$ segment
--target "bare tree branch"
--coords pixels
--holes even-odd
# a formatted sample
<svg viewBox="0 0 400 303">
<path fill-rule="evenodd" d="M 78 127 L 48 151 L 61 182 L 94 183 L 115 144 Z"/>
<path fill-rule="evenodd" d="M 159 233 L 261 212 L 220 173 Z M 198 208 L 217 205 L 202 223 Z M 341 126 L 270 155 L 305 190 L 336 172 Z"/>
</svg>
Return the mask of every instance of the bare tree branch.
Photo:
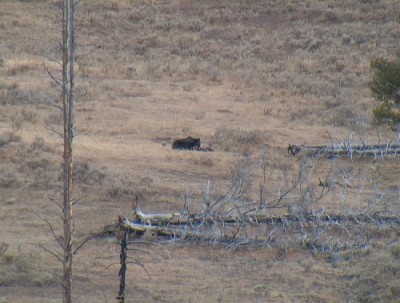
<svg viewBox="0 0 400 303">
<path fill-rule="evenodd" d="M 140 266 L 146 273 L 150 279 L 152 279 L 144 264 L 137 260 L 129 256 L 126 257 L 131 260 L 133 261 L 131 262 L 128 261 L 127 264 L 134 264 Z"/>
<path fill-rule="evenodd" d="M 56 258 L 59 261 L 63 264 L 64 264 L 64 260 L 56 253 L 47 248 L 41 244 L 39 244 L 38 247 L 45 251 Z"/>
<path fill-rule="evenodd" d="M 64 246 L 62 237 L 57 235 L 54 230 L 54 229 L 52 225 L 47 218 L 44 217 L 35 211 L 31 211 L 49 226 L 49 228 L 53 237 L 63 250 L 64 248 Z"/>
<path fill-rule="evenodd" d="M 104 232 L 99 232 L 101 233 L 96 233 L 89 236 L 79 244 L 73 252 L 72 254 L 74 255 L 86 244 L 91 240 L 95 238 L 99 237 L 99 236 L 104 234 Z"/>
</svg>

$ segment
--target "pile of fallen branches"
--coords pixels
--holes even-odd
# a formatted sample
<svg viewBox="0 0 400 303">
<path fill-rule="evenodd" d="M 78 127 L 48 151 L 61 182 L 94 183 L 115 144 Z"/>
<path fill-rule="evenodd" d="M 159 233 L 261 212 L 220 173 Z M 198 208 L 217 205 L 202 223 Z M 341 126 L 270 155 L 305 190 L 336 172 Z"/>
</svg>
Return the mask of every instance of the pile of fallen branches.
<svg viewBox="0 0 400 303">
<path fill-rule="evenodd" d="M 312 159 L 307 158 L 301 163 L 298 175 L 285 175 L 283 179 L 284 183 L 272 186 L 267 172 L 268 160 L 266 156 L 253 162 L 254 166 L 262 169 L 257 198 L 248 192 L 255 187 L 250 185 L 251 177 L 249 157 L 244 156 L 233 165 L 231 182 L 223 185 L 225 190 L 219 188 L 210 181 L 205 182 L 200 195 L 193 196 L 190 192 L 183 194 L 183 207 L 175 212 L 166 213 L 146 212 L 139 207 L 138 196 L 134 201 L 131 215 L 124 217 L 120 216 L 115 224 L 107 227 L 105 233 L 116 237 L 121 247 L 120 262 L 121 262 L 119 300 L 124 303 L 124 296 L 126 264 L 131 263 L 144 267 L 139 261 L 127 255 L 128 251 L 149 252 L 141 246 L 149 244 L 153 245 L 170 244 L 183 245 L 192 244 L 224 247 L 230 250 L 238 248 L 255 249 L 270 247 L 286 248 L 291 247 L 303 247 L 314 254 L 325 253 L 334 253 L 349 250 L 367 250 L 378 237 L 389 243 L 397 240 L 400 229 L 398 192 L 390 192 L 375 185 L 371 191 L 371 180 L 367 179 L 362 173 L 350 172 L 343 167 L 332 167 L 324 179 L 319 178 L 319 184 L 311 181 Z M 347 205 L 348 191 L 357 191 L 358 197 L 367 200 L 354 206 Z M 323 206 L 326 196 L 331 193 L 336 202 L 334 211 L 327 212 Z"/>
<path fill-rule="evenodd" d="M 182 195 L 183 207 L 171 213 L 145 212 L 139 206 L 138 196 L 134 201 L 132 214 L 126 217 L 120 216 L 116 223 L 106 228 L 105 234 L 116 236 L 121 246 L 121 285 L 118 297 L 121 303 L 124 299 L 124 275 L 128 257 L 126 251 L 136 249 L 140 253 L 146 252 L 139 246 L 145 244 L 173 244 L 184 245 L 189 244 L 221 246 L 231 250 L 240 247 L 251 249 L 270 247 L 286 248 L 291 247 L 302 247 L 314 253 L 334 253 L 350 249 L 367 250 L 378 237 L 389 243 L 396 241 L 400 232 L 399 201 L 398 190 L 380 187 L 379 180 L 371 179 L 362 172 L 349 170 L 336 161 L 331 161 L 331 167 L 325 178 L 316 183 L 312 174 L 314 155 L 324 153 L 343 153 L 335 149 L 328 151 L 328 146 L 308 150 L 313 156 L 303 158 L 297 175 L 282 169 L 282 178 L 277 182 L 269 177 L 277 172 L 270 170 L 268 157 L 265 153 L 258 159 L 244 155 L 232 165 L 232 175 L 229 183 L 222 183 L 224 190 L 209 180 L 205 182 L 200 195 L 187 192 Z M 335 201 L 328 211 L 324 208 L 329 197 Z M 384 145 L 364 146 L 364 150 L 379 149 Z M 398 147 L 393 145 L 385 149 L 387 154 Z M 358 204 L 350 202 L 356 192 Z M 257 174 L 252 173 L 252 167 L 262 170 Z M 301 150 L 290 145 L 295 154 Z M 255 176 L 259 178 L 258 186 L 254 186 Z M 136 259 L 130 261 L 143 267 Z M 349 148 L 341 148 L 349 153 Z M 258 193 L 250 192 L 256 188 Z M 353 150 L 362 152 L 353 146 Z"/>
<path fill-rule="evenodd" d="M 125 278 L 128 263 L 133 263 L 140 266 L 146 270 L 142 263 L 128 255 L 128 245 L 135 245 L 136 248 L 131 249 L 143 253 L 148 251 L 136 247 L 143 243 L 150 244 L 146 241 L 142 242 L 142 236 L 146 233 L 151 233 L 153 237 L 167 243 L 194 243 L 202 245 L 214 245 L 223 246 L 230 250 L 243 246 L 249 249 L 254 249 L 273 246 L 284 247 L 295 244 L 310 250 L 313 254 L 338 252 L 343 249 L 352 249 L 367 250 L 378 232 L 386 229 L 386 233 L 392 229 L 394 234 L 400 231 L 400 218 L 381 214 L 367 215 L 339 215 L 331 216 L 322 212 L 303 214 L 290 214 L 282 216 L 271 216 L 252 214 L 237 216 L 221 216 L 214 214 L 201 213 L 197 214 L 179 213 L 145 213 L 137 207 L 134 211 L 133 219 L 124 218 L 120 216 L 113 228 L 121 247 L 120 260 L 121 265 L 119 273 L 120 281 L 120 286 L 117 298 L 121 303 L 125 302 Z"/>
<path fill-rule="evenodd" d="M 147 232 L 165 241 L 187 241 L 205 244 L 217 244 L 232 248 L 244 245 L 250 248 L 268 247 L 281 243 L 288 243 L 297 244 L 310 249 L 315 252 L 321 252 L 336 251 L 342 248 L 359 247 L 367 247 L 376 235 L 376 231 L 384 229 L 398 231 L 400 227 L 400 217 L 388 216 L 377 213 L 370 215 L 365 214 L 333 215 L 326 214 L 322 211 L 306 214 L 289 214 L 278 216 L 259 215 L 255 214 L 240 216 L 214 216 L 216 215 L 173 213 L 159 214 L 145 213 L 138 209 L 136 209 L 137 221 L 126 218 L 120 218 L 118 224 L 122 228 L 140 236 Z"/>
<path fill-rule="evenodd" d="M 157 237 L 155 241 L 179 243 L 195 242 L 207 245 L 222 245 L 232 249 L 245 244 L 248 248 L 255 248 L 282 245 L 299 245 L 315 251 L 333 251 L 344 248 L 369 246 L 380 230 L 398 231 L 400 227 L 400 219 L 398 215 L 399 206 L 397 202 L 396 193 L 390 193 L 377 187 L 374 192 L 366 193 L 364 206 L 359 205 L 355 208 L 346 207 L 347 191 L 351 190 L 360 193 L 370 185 L 365 179 L 355 182 L 357 176 L 348 174 L 344 169 L 331 169 L 327 176 L 317 184 L 310 181 L 311 168 L 312 164 L 307 159 L 302 163 L 298 174 L 281 186 L 277 186 L 275 191 L 271 191 L 267 177 L 268 159 L 264 155 L 261 160 L 254 161 L 256 167 L 262 169 L 262 179 L 259 185 L 259 194 L 257 199 L 248 194 L 250 186 L 250 159 L 244 156 L 233 165 L 230 183 L 223 192 L 209 180 L 205 183 L 200 196 L 193 197 L 186 193 L 183 197 L 183 206 L 179 211 L 168 213 L 158 213 L 144 212 L 139 206 L 137 197 L 133 204 L 133 212 L 131 216 L 119 219 L 117 223 L 107 228 L 112 235 L 115 230 L 122 229 L 129 231 L 133 240 L 147 233 Z M 323 200 L 331 192 L 332 198 L 337 200 L 337 209 L 326 212 Z"/>
</svg>

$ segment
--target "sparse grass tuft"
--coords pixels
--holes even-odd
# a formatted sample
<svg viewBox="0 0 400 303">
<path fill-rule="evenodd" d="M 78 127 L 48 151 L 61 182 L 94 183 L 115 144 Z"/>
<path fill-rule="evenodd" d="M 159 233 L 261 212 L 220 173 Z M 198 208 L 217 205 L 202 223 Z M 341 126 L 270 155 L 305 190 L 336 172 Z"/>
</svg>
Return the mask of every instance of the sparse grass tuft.
<svg viewBox="0 0 400 303">
<path fill-rule="evenodd" d="M 17 175 L 12 172 L 7 172 L 9 173 L 4 173 L 4 174 L 0 176 L 0 188 L 15 188 L 19 186 L 20 185 L 20 181 L 18 179 Z"/>
</svg>

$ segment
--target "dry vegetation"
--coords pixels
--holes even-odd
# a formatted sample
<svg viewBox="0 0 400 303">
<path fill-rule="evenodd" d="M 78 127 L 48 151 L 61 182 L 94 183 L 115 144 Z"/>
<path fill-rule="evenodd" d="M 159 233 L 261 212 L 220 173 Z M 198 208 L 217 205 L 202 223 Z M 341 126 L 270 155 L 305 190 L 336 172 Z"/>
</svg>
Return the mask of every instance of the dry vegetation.
<svg viewBox="0 0 400 303">
<path fill-rule="evenodd" d="M 307 189 L 317 192 L 319 179 L 330 175 L 333 190 L 316 204 L 307 205 L 309 211 L 324 209 L 329 213 L 382 210 L 399 213 L 399 159 L 314 160 L 286 155 L 287 143 L 313 145 L 330 144 L 331 140 L 375 143 L 396 140 L 396 133 L 372 125 L 371 114 L 375 104 L 366 85 L 371 78 L 369 63 L 372 58 L 383 55 L 392 58 L 400 57 L 400 2 L 392 0 L 304 1 L 163 1 L 95 0 L 81 2 L 78 9 L 77 90 L 75 157 L 75 197 L 81 201 L 76 208 L 76 236 L 78 240 L 112 222 L 120 214 L 129 215 L 133 196 L 139 196 L 142 209 L 149 211 L 176 211 L 183 205 L 183 196 L 191 199 L 191 207 L 200 209 L 204 185 L 210 179 L 216 192 L 224 192 L 243 159 L 247 159 L 245 193 L 248 200 L 257 200 L 261 184 L 268 199 L 291 185 L 302 166 Z M 55 226 L 59 226 L 59 210 L 51 201 L 59 201 L 62 143 L 59 136 L 61 115 L 48 101 L 59 97 L 59 90 L 46 73 L 43 65 L 56 74 L 59 66 L 51 60 L 58 57 L 59 14 L 54 1 L 25 1 L 3 0 L 0 9 L 0 302 L 61 302 L 59 264 L 36 246 L 40 243 L 51 249 L 57 249 L 47 224 L 37 214 L 42 215 Z M 229 251 L 221 247 L 175 244 L 152 248 L 155 257 L 134 253 L 146 266 L 151 278 L 139 267 L 130 266 L 128 270 L 127 302 L 398 302 L 400 298 L 400 243 L 392 240 L 399 236 L 399 229 L 381 226 L 380 230 L 360 241 L 365 246 L 315 255 L 301 245 L 280 243 L 267 248 L 252 250 L 241 248 Z M 117 292 L 118 252 L 112 240 L 99 239 L 90 243 L 77 256 L 75 266 L 75 296 L 77 302 L 113 302 Z M 214 148 L 213 154 L 171 150 L 172 139 L 188 135 L 201 138 L 202 144 Z M 288 204 L 277 213 L 290 212 Z"/>
</svg>

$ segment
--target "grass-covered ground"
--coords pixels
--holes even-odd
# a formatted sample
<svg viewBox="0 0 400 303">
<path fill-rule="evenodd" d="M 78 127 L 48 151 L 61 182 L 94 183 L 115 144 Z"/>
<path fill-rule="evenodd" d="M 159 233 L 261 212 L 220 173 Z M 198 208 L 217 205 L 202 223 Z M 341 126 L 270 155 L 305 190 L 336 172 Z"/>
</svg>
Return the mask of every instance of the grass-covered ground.
<svg viewBox="0 0 400 303">
<path fill-rule="evenodd" d="M 77 13 L 77 55 L 76 134 L 74 150 L 75 197 L 81 201 L 75 208 L 77 241 L 113 222 L 119 213 L 129 217 L 133 197 L 138 194 L 142 210 L 161 212 L 180 210 L 184 196 L 190 197 L 193 208 L 199 208 L 204 184 L 210 180 L 216 193 L 225 191 L 244 158 L 248 159 L 246 193 L 249 199 L 257 199 L 261 183 L 270 197 L 274 197 L 297 177 L 302 166 L 308 188 L 317 190 L 319 181 L 332 173 L 332 192 L 310 208 L 334 213 L 367 210 L 373 206 L 399 210 L 399 165 L 397 159 L 313 160 L 287 155 L 287 144 L 328 145 L 335 141 L 383 143 L 398 139 L 392 130 L 372 124 L 371 112 L 376 105 L 367 86 L 371 79 L 370 60 L 376 57 L 399 58 L 400 3 L 391 0 L 351 1 L 80 1 Z M 55 1 L 18 1 L 4 0 L 0 9 L 0 302 L 61 302 L 60 264 L 38 247 L 39 242 L 55 252 L 58 248 L 44 219 L 60 229 L 59 208 L 51 201 L 60 202 L 62 148 L 60 111 L 47 103 L 49 99 L 59 100 L 60 90 L 47 74 L 45 67 L 58 77 L 59 67 L 55 60 L 59 57 L 60 14 Z M 390 243 L 400 230 L 384 228 L 368 239 L 367 248 L 314 255 L 301 245 L 280 245 L 256 250 L 242 248 L 232 251 L 217 247 L 169 245 L 150 247 L 156 257 L 134 253 L 145 266 L 152 279 L 139 267 L 128 266 L 127 302 L 398 302 L 400 298 L 399 242 Z M 95 240 L 82 249 L 75 259 L 74 295 L 77 302 L 113 302 L 118 290 L 118 247 L 110 240 Z M 172 139 L 189 135 L 201 138 L 202 145 L 212 147 L 216 152 L 206 153 L 171 150 Z M 266 183 L 260 159 L 266 159 Z"/>
</svg>

